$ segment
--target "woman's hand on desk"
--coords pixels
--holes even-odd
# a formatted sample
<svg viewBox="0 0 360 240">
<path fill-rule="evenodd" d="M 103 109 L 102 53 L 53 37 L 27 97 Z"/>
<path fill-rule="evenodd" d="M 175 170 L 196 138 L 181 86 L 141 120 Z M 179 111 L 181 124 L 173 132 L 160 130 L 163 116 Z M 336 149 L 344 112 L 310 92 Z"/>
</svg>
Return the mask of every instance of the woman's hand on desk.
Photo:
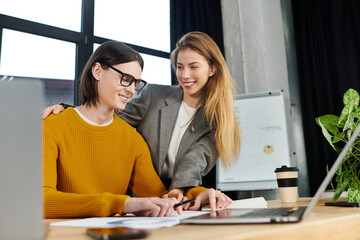
<svg viewBox="0 0 360 240">
<path fill-rule="evenodd" d="M 63 106 L 61 105 L 52 105 L 45 109 L 42 113 L 42 119 L 44 119 L 52 113 L 54 114 L 58 114 L 64 110 L 65 110 Z"/>
<path fill-rule="evenodd" d="M 126 200 L 125 205 L 123 211 L 124 214 L 128 213 L 132 213 L 138 216 L 158 217 L 162 217 L 171 215 L 174 211 L 174 205 L 179 202 L 176 198 L 160 198 L 156 197 L 146 198 L 131 198 L 131 197 Z M 179 206 L 176 210 L 180 216 L 183 210 Z"/>
<path fill-rule="evenodd" d="M 175 198 L 180 202 L 186 201 L 188 198 L 182 194 L 184 194 L 184 189 L 173 189 L 168 192 L 168 193 L 163 195 L 162 198 Z M 188 210 L 191 204 L 192 203 L 188 203 L 181 206 L 182 209 L 184 210 Z"/>
<path fill-rule="evenodd" d="M 226 195 L 220 191 L 218 190 L 211 189 L 207 189 L 197 196 L 194 205 L 188 209 L 194 211 L 202 209 L 201 208 L 201 206 L 206 205 L 210 205 L 211 210 L 214 211 L 219 208 L 225 208 L 231 204 L 232 200 Z"/>
<path fill-rule="evenodd" d="M 182 201 L 184 196 L 183 197 L 184 191 L 185 190 L 179 189 L 173 189 L 168 192 L 168 193 L 163 195 L 162 198 L 172 198 L 172 197 L 177 199 L 178 201 Z"/>
<path fill-rule="evenodd" d="M 195 202 L 189 203 L 182 206 L 183 211 L 184 210 L 191 210 L 193 211 L 200 210 L 202 206 L 206 205 L 210 205 L 211 210 L 214 211 L 217 209 L 221 208 L 225 208 L 231 204 L 232 200 L 226 195 L 220 191 L 218 190 L 211 189 L 207 189 L 197 196 Z M 184 190 L 180 189 L 172 189 L 172 190 L 167 193 L 168 194 L 163 195 L 163 198 L 171 197 L 175 198 L 180 202 L 182 202 L 188 199 L 186 196 L 183 196 Z"/>
</svg>

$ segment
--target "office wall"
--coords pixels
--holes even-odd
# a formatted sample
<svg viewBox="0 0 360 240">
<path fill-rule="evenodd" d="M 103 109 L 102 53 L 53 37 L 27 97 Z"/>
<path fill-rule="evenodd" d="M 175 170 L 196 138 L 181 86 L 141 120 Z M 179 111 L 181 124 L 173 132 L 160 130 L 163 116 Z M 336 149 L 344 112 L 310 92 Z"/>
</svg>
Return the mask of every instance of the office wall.
<svg viewBox="0 0 360 240">
<path fill-rule="evenodd" d="M 225 56 L 231 73 L 238 87 L 237 93 L 246 93 L 263 92 L 282 89 L 284 91 L 289 139 L 291 162 L 299 167 L 299 196 L 309 196 L 309 189 L 306 160 L 302 127 L 300 105 L 298 91 L 296 67 L 296 59 L 293 39 L 292 38 L 292 27 L 290 1 L 272 0 L 222 0 L 222 8 L 225 52 Z M 277 189 L 268 191 L 245 193 L 239 193 L 240 197 L 264 195 L 269 199 L 279 198 Z"/>
</svg>

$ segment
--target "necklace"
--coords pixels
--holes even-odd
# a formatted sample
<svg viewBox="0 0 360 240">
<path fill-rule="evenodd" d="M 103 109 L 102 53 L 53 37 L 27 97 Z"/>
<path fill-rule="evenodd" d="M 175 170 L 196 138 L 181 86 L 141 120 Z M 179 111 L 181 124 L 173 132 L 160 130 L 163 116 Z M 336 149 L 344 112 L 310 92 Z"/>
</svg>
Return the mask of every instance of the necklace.
<svg viewBox="0 0 360 240">
<path fill-rule="evenodd" d="M 189 106 L 183 101 L 182 100 L 181 107 L 179 108 L 183 109 L 186 114 L 186 116 L 184 118 L 187 120 L 184 123 L 180 124 L 180 128 L 182 128 L 189 125 L 189 124 L 194 118 L 196 114 L 198 109 L 193 108 Z M 194 124 L 192 124 L 191 129 L 193 133 L 195 130 Z"/>
</svg>

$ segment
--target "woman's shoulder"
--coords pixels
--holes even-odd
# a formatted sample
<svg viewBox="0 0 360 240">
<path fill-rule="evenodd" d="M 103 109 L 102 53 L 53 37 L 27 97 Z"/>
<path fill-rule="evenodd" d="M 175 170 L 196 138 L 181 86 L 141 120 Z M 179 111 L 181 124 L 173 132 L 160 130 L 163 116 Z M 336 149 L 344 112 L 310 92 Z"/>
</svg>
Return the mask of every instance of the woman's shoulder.
<svg viewBox="0 0 360 240">
<path fill-rule="evenodd" d="M 73 125 L 74 121 L 73 122 L 75 110 L 72 107 L 71 109 L 67 108 L 67 109 L 58 114 L 50 114 L 48 117 L 43 120 L 43 131 L 47 132 L 51 132 L 55 137 L 55 135 L 60 136 L 64 130 L 65 129 L 70 125 Z"/>
<path fill-rule="evenodd" d="M 56 123 L 60 123 L 72 116 L 75 111 L 72 107 L 70 107 L 66 109 L 65 110 L 58 114 L 53 114 L 53 113 L 49 115 L 49 116 L 44 119 L 44 123 L 51 123 L 49 122 Z"/>
</svg>

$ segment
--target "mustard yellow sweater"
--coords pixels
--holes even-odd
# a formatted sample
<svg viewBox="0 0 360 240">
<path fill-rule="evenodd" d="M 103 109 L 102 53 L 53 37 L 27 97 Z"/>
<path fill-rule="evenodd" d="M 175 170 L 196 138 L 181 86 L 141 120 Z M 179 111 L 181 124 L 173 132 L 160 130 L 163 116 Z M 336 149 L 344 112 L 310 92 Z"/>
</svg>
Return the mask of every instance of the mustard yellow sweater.
<svg viewBox="0 0 360 240">
<path fill-rule="evenodd" d="M 57 115 L 51 115 L 43 121 L 43 166 L 44 176 L 43 180 L 44 212 L 46 218 L 106 216 L 122 213 L 125 203 L 129 196 L 125 195 L 129 186 L 138 197 L 146 197 L 161 196 L 167 192 L 165 188 L 153 167 L 149 151 L 145 142 L 135 129 L 114 114 L 114 121 L 109 126 L 94 126 L 84 121 L 72 107 Z M 194 197 L 206 189 L 201 187 L 193 188 L 186 197 Z"/>
<path fill-rule="evenodd" d="M 43 186 L 45 218 L 64 217 L 110 216 L 116 213 L 122 213 L 125 202 L 129 196 L 125 195 L 128 185 L 136 195 L 141 197 L 160 196 L 167 192 L 161 181 L 153 168 L 148 148 L 145 142 L 135 129 L 115 115 L 112 123 L 107 126 L 94 126 L 86 122 L 77 114 L 73 108 L 69 108 L 59 115 L 52 115 L 45 119 L 43 125 L 44 136 L 43 141 L 44 181 Z"/>
</svg>

